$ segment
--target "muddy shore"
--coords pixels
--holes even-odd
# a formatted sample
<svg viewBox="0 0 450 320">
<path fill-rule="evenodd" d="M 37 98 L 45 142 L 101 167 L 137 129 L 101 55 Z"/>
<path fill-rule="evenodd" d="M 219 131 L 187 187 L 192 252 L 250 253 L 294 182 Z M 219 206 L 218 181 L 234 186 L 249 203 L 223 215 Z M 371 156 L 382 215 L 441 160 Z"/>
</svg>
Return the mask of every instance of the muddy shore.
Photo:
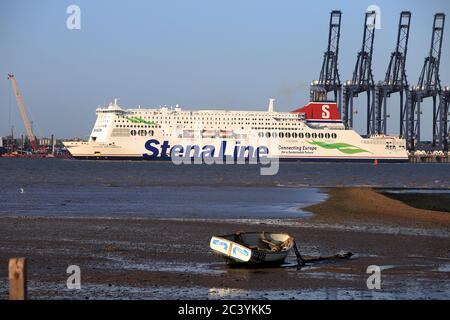
<svg viewBox="0 0 450 320">
<path fill-rule="evenodd" d="M 303 209 L 315 214 L 310 218 L 274 220 L 262 219 L 229 220 L 195 219 L 110 218 L 0 217 L 0 299 L 7 298 L 7 258 L 23 256 L 28 258 L 29 296 L 33 299 L 64 298 L 83 299 L 117 298 L 122 299 L 234 298 L 327 299 L 417 298 L 424 299 L 450 299 L 450 213 L 418 209 L 367 188 L 333 188 L 325 190 L 330 196 L 325 202 Z M 268 230 L 288 232 L 298 240 L 302 254 L 307 257 L 333 254 L 341 250 L 351 251 L 356 255 L 350 260 L 314 264 L 299 271 L 293 268 L 247 269 L 230 269 L 208 249 L 211 235 L 230 233 L 238 230 Z M 382 270 L 382 290 L 368 290 L 366 283 L 368 265 L 379 265 Z M 82 290 L 68 290 L 66 268 L 70 265 L 77 265 L 81 268 Z M 293 255 L 289 260 L 296 261 Z"/>
</svg>

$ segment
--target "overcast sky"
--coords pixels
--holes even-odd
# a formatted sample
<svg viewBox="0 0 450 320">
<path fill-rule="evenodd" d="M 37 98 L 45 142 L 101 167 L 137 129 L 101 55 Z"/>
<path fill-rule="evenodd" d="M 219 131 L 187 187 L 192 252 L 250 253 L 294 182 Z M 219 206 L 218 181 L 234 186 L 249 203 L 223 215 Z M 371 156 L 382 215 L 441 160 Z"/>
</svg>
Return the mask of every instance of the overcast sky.
<svg viewBox="0 0 450 320">
<path fill-rule="evenodd" d="M 407 58 L 407 74 L 411 85 L 416 82 L 430 45 L 433 16 L 436 12 L 450 13 L 450 0 L 424 1 L 297 1 L 228 0 L 224 1 L 198 0 L 161 1 L 51 0 L 0 0 L 0 135 L 6 135 L 13 124 L 17 134 L 24 133 L 24 128 L 6 75 L 10 72 L 15 74 L 26 105 L 32 116 L 37 136 L 54 134 L 59 137 L 87 137 L 95 120 L 95 108 L 118 97 L 124 107 L 171 105 L 179 104 L 185 109 L 222 108 L 245 110 L 266 109 L 270 97 L 276 98 L 276 110 L 289 111 L 308 102 L 309 96 L 309 83 L 318 77 L 327 39 L 329 12 L 335 8 L 343 11 L 339 67 L 342 80 L 350 79 L 362 38 L 364 12 L 369 5 L 378 5 L 381 9 L 381 30 L 376 30 L 373 68 L 376 81 L 383 78 L 390 56 L 395 44 L 399 14 L 403 10 L 410 10 L 412 14 L 409 54 Z M 441 70 L 442 83 L 450 86 L 450 21 L 448 16 L 447 29 L 444 36 Z M 67 6 L 77 4 L 81 10 L 81 30 L 70 30 L 66 28 Z M 365 134 L 365 100 L 360 97 L 357 101 L 356 130 Z M 393 98 L 388 126 L 391 133 L 398 133 L 398 106 Z M 427 104 L 423 116 L 423 137 L 428 140 L 431 135 L 431 111 Z"/>
</svg>

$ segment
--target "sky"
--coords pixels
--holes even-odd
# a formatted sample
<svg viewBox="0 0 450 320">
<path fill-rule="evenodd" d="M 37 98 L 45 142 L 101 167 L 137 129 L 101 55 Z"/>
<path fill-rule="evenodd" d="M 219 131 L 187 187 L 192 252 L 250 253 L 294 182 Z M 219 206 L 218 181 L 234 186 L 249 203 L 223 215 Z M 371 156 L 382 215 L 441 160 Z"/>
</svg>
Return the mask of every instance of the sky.
<svg viewBox="0 0 450 320">
<path fill-rule="evenodd" d="M 373 71 L 376 82 L 384 77 L 390 54 L 394 50 L 399 15 L 402 10 L 412 11 L 410 38 L 407 61 L 407 73 L 410 84 L 415 84 L 430 46 L 433 16 L 437 11 L 450 15 L 450 0 L 402 0 L 398 1 L 370 0 L 298 1 L 234 0 L 221 1 L 203 0 L 111 1 L 103 0 L 0 0 L 0 135 L 7 135 L 12 124 L 17 134 L 26 133 L 6 74 L 14 72 L 37 136 L 47 136 L 54 134 L 60 138 L 87 138 L 95 121 L 95 108 L 105 105 L 117 97 L 123 107 L 152 107 L 181 105 L 185 109 L 211 109 L 266 110 L 269 98 L 276 98 L 275 109 L 279 111 L 290 111 L 309 102 L 309 83 L 318 77 L 327 42 L 329 15 L 334 8 L 342 11 L 342 22 L 339 65 L 341 80 L 350 80 L 362 40 L 364 13 L 368 5 L 378 5 L 381 10 L 381 29 L 376 30 L 373 63 Z M 444 33 L 440 75 L 443 85 L 450 85 L 450 21 L 447 21 L 447 29 Z M 81 11 L 81 30 L 69 30 L 66 25 L 69 14 L 65 12 L 71 4 L 78 5 Z M 390 104 L 388 128 L 389 133 L 398 133 L 399 109 L 397 98 L 392 98 Z M 355 130 L 365 134 L 365 98 L 358 98 L 355 102 L 358 113 L 355 117 Z M 422 134 L 425 139 L 430 139 L 432 114 L 429 103 L 424 103 Z"/>
</svg>

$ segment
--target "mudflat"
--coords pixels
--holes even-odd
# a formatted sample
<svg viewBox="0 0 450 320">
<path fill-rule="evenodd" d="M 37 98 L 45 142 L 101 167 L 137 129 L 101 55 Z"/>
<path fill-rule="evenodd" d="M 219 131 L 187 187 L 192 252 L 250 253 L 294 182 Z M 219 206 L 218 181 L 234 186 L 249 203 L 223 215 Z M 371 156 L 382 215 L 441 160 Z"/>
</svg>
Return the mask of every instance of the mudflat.
<svg viewBox="0 0 450 320">
<path fill-rule="evenodd" d="M 356 299 L 391 298 L 450 299 L 450 213 L 414 208 L 404 203 L 381 194 L 369 188 L 331 188 L 325 190 L 330 197 L 322 203 L 302 209 L 314 213 L 310 218 L 288 219 L 178 219 L 83 217 L 0 217 L 0 299 L 7 298 L 7 258 L 25 256 L 28 262 L 29 295 L 31 299 L 67 298 L 76 299 L 151 299 L 206 298 L 215 299 L 232 298 L 305 299 Z M 208 248 L 211 235 L 231 233 L 238 231 L 274 231 L 287 232 L 296 238 L 301 253 L 306 257 L 334 254 L 342 249 L 356 254 L 351 259 L 316 263 L 299 270 L 294 267 L 274 268 L 230 268 Z M 81 290 L 69 290 L 66 285 L 68 275 L 66 271 L 69 265 L 78 265 L 81 270 Z M 368 289 L 366 281 L 370 275 L 366 271 L 371 264 L 381 267 L 381 290 Z M 295 262 L 295 256 L 289 256 L 288 261 Z"/>
</svg>

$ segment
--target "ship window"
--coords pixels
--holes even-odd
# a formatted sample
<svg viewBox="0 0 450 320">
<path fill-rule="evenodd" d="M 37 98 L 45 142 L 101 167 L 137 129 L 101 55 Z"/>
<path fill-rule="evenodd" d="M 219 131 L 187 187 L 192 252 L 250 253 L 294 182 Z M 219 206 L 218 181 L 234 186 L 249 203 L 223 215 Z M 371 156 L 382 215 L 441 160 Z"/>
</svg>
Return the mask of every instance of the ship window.
<svg viewBox="0 0 450 320">
<path fill-rule="evenodd" d="M 270 132 L 266 132 L 266 137 L 269 138 L 270 138 L 271 135 Z"/>
<path fill-rule="evenodd" d="M 337 138 L 337 134 L 336 133 L 332 133 L 332 135 L 331 135 L 333 139 L 336 139 Z"/>
<path fill-rule="evenodd" d="M 130 133 L 133 137 L 134 136 L 136 135 L 136 130 L 131 130 Z"/>
<path fill-rule="evenodd" d="M 316 133 L 312 133 L 312 138 L 317 138 L 317 134 Z"/>
<path fill-rule="evenodd" d="M 264 133 L 263 132 L 259 132 L 258 135 L 261 139 L 262 138 L 264 137 Z"/>
<path fill-rule="evenodd" d="M 308 140 L 311 136 L 310 133 L 305 133 L 305 136 Z"/>
<path fill-rule="evenodd" d="M 141 136 L 145 136 L 147 134 L 146 130 L 139 130 L 139 135 Z"/>
<path fill-rule="evenodd" d="M 292 138 L 297 138 L 297 133 L 295 132 L 292 133 Z"/>
<path fill-rule="evenodd" d="M 329 139 L 330 138 L 330 134 L 328 133 L 326 133 L 325 136 L 326 139 Z"/>
<path fill-rule="evenodd" d="M 319 138 L 323 139 L 324 138 L 324 134 L 323 133 L 319 133 L 318 136 Z"/>
<path fill-rule="evenodd" d="M 273 132 L 272 135 L 274 138 L 277 138 L 278 136 L 277 132 Z"/>
<path fill-rule="evenodd" d="M 303 139 L 304 138 L 304 134 L 303 133 L 299 133 L 298 135 L 300 139 Z"/>
<path fill-rule="evenodd" d="M 280 138 L 284 138 L 284 133 L 282 132 L 280 132 L 279 135 Z"/>
<path fill-rule="evenodd" d="M 291 135 L 290 132 L 286 132 L 286 138 L 290 138 Z"/>
</svg>

